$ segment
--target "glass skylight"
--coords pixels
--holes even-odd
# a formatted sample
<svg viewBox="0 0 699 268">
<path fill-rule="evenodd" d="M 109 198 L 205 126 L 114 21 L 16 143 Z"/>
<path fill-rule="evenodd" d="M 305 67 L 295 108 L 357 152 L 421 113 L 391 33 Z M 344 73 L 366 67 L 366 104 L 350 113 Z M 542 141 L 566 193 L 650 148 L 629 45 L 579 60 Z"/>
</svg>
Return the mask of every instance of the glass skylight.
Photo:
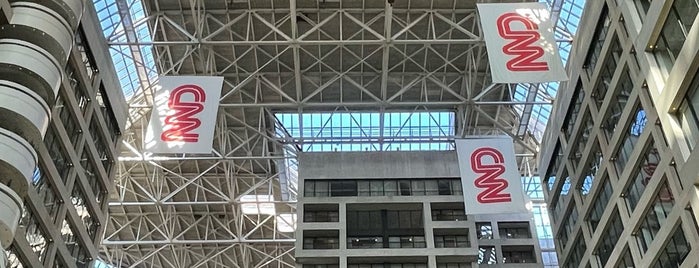
<svg viewBox="0 0 699 268">
<path fill-rule="evenodd" d="M 104 35 L 108 43 L 125 43 L 138 41 L 143 42 L 148 42 L 152 41 L 148 26 L 146 22 L 146 15 L 141 0 L 120 0 L 128 9 L 128 18 L 124 18 L 120 12 L 118 0 L 93 0 Z M 144 87 L 146 87 L 159 76 L 158 75 L 152 51 L 152 46 L 148 45 L 109 45 L 109 50 L 124 96 L 128 100 Z M 125 28 L 124 19 L 131 22 L 130 28 Z M 136 40 L 129 40 L 131 38 Z"/>
<path fill-rule="evenodd" d="M 339 112 L 317 113 L 277 113 L 276 117 L 288 133 L 289 137 L 284 140 L 285 143 L 299 144 L 301 151 L 407 151 L 430 150 L 453 150 L 452 140 L 454 135 L 455 116 L 453 112 L 437 112 L 418 111 L 414 112 L 388 112 L 384 113 L 374 112 Z"/>
</svg>

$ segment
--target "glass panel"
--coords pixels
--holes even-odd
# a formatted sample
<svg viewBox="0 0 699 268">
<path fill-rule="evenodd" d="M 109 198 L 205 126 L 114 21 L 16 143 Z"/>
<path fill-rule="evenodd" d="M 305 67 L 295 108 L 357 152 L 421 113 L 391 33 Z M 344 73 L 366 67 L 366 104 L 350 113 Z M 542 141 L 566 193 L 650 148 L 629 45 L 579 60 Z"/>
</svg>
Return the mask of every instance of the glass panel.
<svg viewBox="0 0 699 268">
<path fill-rule="evenodd" d="M 687 240 L 684 233 L 680 223 L 671 238 L 660 253 L 658 258 L 652 266 L 652 267 L 656 268 L 679 267 L 687 256 L 691 250 L 691 245 Z"/>
<path fill-rule="evenodd" d="M 597 254 L 603 266 L 606 264 L 610 256 L 624 229 L 624 226 L 621 219 L 619 213 L 615 210 L 611 217 L 607 226 L 604 231 L 605 235 L 601 236 L 601 238 L 597 247 Z"/>
<path fill-rule="evenodd" d="M 652 202 L 652 206 L 641 219 L 642 223 L 639 232 L 638 239 L 642 252 L 645 253 L 670 213 L 674 205 L 674 198 L 666 180 L 664 180 L 659 191 Z"/>
<path fill-rule="evenodd" d="M 657 41 L 654 47 L 654 51 L 658 60 L 666 66 L 669 71 L 674 63 L 683 45 L 695 19 L 699 11 L 699 2 L 692 0 L 678 1 L 673 2 Z"/>
<path fill-rule="evenodd" d="M 660 155 L 652 139 L 650 139 L 649 145 L 641 156 L 641 162 L 635 172 L 635 175 L 632 175 L 633 183 L 626 189 L 625 194 L 630 210 L 633 211 L 646 188 L 646 186 L 652 177 L 660 160 Z"/>
</svg>

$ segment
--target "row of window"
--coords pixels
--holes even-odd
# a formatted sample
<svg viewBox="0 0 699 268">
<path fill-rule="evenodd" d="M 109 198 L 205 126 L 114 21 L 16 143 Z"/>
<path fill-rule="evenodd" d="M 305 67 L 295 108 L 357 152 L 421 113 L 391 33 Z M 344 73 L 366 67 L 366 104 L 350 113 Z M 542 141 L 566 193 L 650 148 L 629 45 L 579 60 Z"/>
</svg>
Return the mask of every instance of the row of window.
<svg viewBox="0 0 699 268">
<path fill-rule="evenodd" d="M 347 249 L 353 249 L 388 248 L 426 248 L 426 241 L 424 236 L 407 236 L 347 236 Z M 434 235 L 434 240 L 435 248 L 466 248 L 471 246 L 470 241 L 467 235 Z M 304 249 L 339 249 L 339 239 L 334 236 L 317 236 L 315 237 L 304 237 L 303 244 Z"/>
<path fill-rule="evenodd" d="M 321 197 L 334 196 L 338 197 L 347 196 L 414 196 L 437 195 L 462 195 L 461 183 L 460 179 L 407 179 L 401 180 L 389 179 L 385 180 L 377 179 L 369 180 L 305 180 L 304 185 L 304 197 Z"/>
</svg>

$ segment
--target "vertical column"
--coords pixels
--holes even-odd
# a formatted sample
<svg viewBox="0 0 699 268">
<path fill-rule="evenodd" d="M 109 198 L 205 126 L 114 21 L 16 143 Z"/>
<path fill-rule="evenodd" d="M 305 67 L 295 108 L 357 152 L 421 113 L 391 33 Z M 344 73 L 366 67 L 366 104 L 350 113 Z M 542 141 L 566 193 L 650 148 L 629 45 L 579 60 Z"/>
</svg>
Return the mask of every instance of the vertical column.
<svg viewBox="0 0 699 268">
<path fill-rule="evenodd" d="M 13 14 L 8 20 L 9 24 L 0 25 L 0 153 L 0 222 L 0 244 L 7 249 L 11 243 L 21 215 L 22 204 L 38 161 L 35 149 L 42 141 L 49 124 L 51 111 L 64 75 L 64 71 L 83 9 L 83 0 L 45 0 L 23 1 L 10 1 L 10 10 L 6 14 Z"/>
</svg>

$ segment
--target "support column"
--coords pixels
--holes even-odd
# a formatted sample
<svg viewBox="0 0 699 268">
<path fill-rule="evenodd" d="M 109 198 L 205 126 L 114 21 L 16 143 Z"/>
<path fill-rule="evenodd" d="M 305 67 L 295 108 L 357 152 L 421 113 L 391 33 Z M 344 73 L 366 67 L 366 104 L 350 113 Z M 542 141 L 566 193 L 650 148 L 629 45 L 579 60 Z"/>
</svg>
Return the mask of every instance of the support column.
<svg viewBox="0 0 699 268">
<path fill-rule="evenodd" d="M 37 0 L 31 1 L 11 0 L 8 14 L 12 14 L 8 24 L 0 25 L 0 245 L 6 249 L 11 245 L 22 211 L 22 205 L 38 162 L 36 147 L 41 144 L 50 122 L 51 110 L 54 105 L 64 75 L 64 71 L 84 6 L 83 0 Z M 0 267 L 5 267 L 3 262 Z"/>
</svg>

